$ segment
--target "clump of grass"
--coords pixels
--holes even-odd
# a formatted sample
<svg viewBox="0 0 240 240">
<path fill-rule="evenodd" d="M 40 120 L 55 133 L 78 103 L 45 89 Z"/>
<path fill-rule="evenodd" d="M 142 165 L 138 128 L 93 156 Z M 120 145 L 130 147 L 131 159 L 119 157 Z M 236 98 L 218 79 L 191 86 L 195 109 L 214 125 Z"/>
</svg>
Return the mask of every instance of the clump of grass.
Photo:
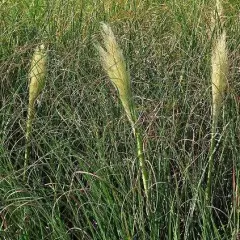
<svg viewBox="0 0 240 240">
<path fill-rule="evenodd" d="M 34 118 L 35 107 L 35 103 L 39 97 L 45 85 L 46 69 L 47 59 L 47 55 L 46 50 L 44 45 L 43 44 L 41 45 L 36 47 L 32 58 L 29 76 L 29 97 L 28 110 L 26 126 L 26 147 L 25 151 L 24 172 L 24 179 L 26 176 L 26 171 L 27 165 L 29 161 L 30 149 L 30 141 L 32 129 L 32 125 Z"/>
<path fill-rule="evenodd" d="M 114 35 L 110 27 L 106 24 L 102 23 L 102 35 L 105 49 L 99 45 L 96 46 L 98 50 L 101 58 L 102 64 L 109 77 L 111 82 L 116 88 L 119 94 L 119 97 L 121 101 L 130 123 L 137 143 L 137 152 L 140 166 L 145 195 L 148 197 L 148 173 L 146 169 L 146 163 L 144 158 L 143 151 L 142 135 L 140 130 L 136 123 L 137 121 L 137 116 L 133 100 L 131 88 L 130 77 L 129 71 L 127 69 L 126 63 L 123 55 L 121 50 L 118 45 Z"/>
<path fill-rule="evenodd" d="M 213 29 L 215 32 L 213 43 L 211 62 L 212 66 L 212 73 L 211 77 L 212 83 L 212 131 L 211 142 L 209 164 L 207 185 L 206 198 L 208 202 L 211 198 L 212 173 L 215 147 L 215 136 L 217 132 L 217 125 L 219 117 L 223 103 L 224 93 L 226 89 L 227 85 L 228 63 L 228 53 L 226 43 L 226 31 L 223 25 L 223 9 L 220 1 L 218 0 L 216 2 L 216 12 L 214 15 L 212 23 L 213 25 Z"/>
</svg>

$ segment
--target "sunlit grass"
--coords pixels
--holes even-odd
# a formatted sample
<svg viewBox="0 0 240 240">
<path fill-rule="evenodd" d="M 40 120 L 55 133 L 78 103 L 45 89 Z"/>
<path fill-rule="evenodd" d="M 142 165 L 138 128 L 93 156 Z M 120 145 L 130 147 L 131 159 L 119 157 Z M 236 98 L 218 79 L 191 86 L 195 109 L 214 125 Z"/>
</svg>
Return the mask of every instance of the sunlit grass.
<svg viewBox="0 0 240 240">
<path fill-rule="evenodd" d="M 0 194 L 1 198 L 0 219 L 0 238 L 13 239 L 153 239 L 202 239 L 236 239 L 239 232 L 239 207 L 236 200 L 239 186 L 239 113 L 239 74 L 240 28 L 238 22 L 239 5 L 237 1 L 223 2 L 229 65 L 228 79 L 229 88 L 224 100 L 224 108 L 219 108 L 217 133 L 211 184 L 211 203 L 206 203 L 207 174 L 212 124 L 211 106 L 212 100 L 211 62 L 212 44 L 215 38 L 211 31 L 211 13 L 215 5 L 215 1 L 210 2 L 186 0 L 174 1 L 124 1 L 106 5 L 100 2 L 72 1 L 41 1 L 30 4 L 25 1 L 4 1 L 1 5 L 2 14 L 0 51 L 2 58 L 0 70 L 0 163 Z M 137 115 L 137 126 L 142 129 L 143 151 L 151 177 L 149 211 L 146 215 L 141 176 L 139 168 L 134 135 L 127 113 L 123 114 L 123 108 L 118 95 L 106 78 L 94 43 L 101 40 L 101 21 L 109 23 L 124 54 L 131 80 L 132 98 Z M 31 153 L 23 181 L 26 141 L 26 122 L 28 111 L 28 87 L 27 81 L 34 47 L 43 41 L 48 47 L 48 81 L 41 104 L 36 110 L 31 136 Z"/>
</svg>

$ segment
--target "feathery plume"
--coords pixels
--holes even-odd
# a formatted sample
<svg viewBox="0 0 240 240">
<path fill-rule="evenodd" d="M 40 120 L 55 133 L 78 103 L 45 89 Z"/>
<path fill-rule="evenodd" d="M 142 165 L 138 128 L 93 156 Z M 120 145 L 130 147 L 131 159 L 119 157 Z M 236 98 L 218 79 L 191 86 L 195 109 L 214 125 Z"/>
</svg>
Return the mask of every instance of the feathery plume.
<svg viewBox="0 0 240 240">
<path fill-rule="evenodd" d="M 47 58 L 47 54 L 45 48 L 45 47 L 42 43 L 42 45 L 36 47 L 32 58 L 29 76 L 29 97 L 28 110 L 26 126 L 26 147 L 25 152 L 24 173 L 24 179 L 26 174 L 26 169 L 29 159 L 30 151 L 29 153 L 30 141 L 30 137 L 32 130 L 32 124 L 34 117 L 34 107 L 35 103 L 42 91 L 44 87 L 45 83 L 46 70 Z"/>
<path fill-rule="evenodd" d="M 213 18 L 212 25 L 213 23 L 212 29 L 214 30 L 213 34 L 213 43 L 211 60 L 212 68 L 212 73 L 211 77 L 212 83 L 212 131 L 210 151 L 208 172 L 206 194 L 206 200 L 207 202 L 211 201 L 211 196 L 212 174 L 214 160 L 215 142 L 215 137 L 217 130 L 217 124 L 219 117 L 220 112 L 223 104 L 224 92 L 227 86 L 228 62 L 228 56 L 226 42 L 226 31 L 224 27 L 223 14 L 223 9 L 220 0 L 216 0 L 216 9 L 213 15 L 212 20 Z"/>
<path fill-rule="evenodd" d="M 102 64 L 110 79 L 113 84 L 117 90 L 121 101 L 128 118 L 132 126 L 134 131 L 134 125 L 136 120 L 135 118 L 133 105 L 132 100 L 130 77 L 125 61 L 123 54 L 117 43 L 114 35 L 110 27 L 102 22 L 102 35 L 105 49 L 99 45 L 97 45 L 98 50 L 101 58 Z"/>
<path fill-rule="evenodd" d="M 140 130 L 136 125 L 137 118 L 133 101 L 132 96 L 130 79 L 130 75 L 127 69 L 124 57 L 121 50 L 118 45 L 114 35 L 110 27 L 102 22 L 102 35 L 104 44 L 104 48 L 99 45 L 96 46 L 99 52 L 99 53 L 103 67 L 107 73 L 111 81 L 117 90 L 121 101 L 130 123 L 134 133 L 136 139 L 137 147 L 137 153 L 142 176 L 143 183 L 145 194 L 148 200 L 148 173 L 146 169 L 146 164 L 143 153 L 143 147 L 142 138 Z"/>
<path fill-rule="evenodd" d="M 228 62 L 228 60 L 226 42 L 226 32 L 224 29 L 220 36 L 218 36 L 215 43 L 214 44 L 212 52 L 212 98 L 213 104 L 212 109 L 213 121 L 215 125 L 217 122 L 220 111 L 222 104 L 222 102 L 227 85 Z"/>
<path fill-rule="evenodd" d="M 32 60 L 31 65 L 29 76 L 29 104 L 31 104 L 33 105 L 43 89 L 45 84 L 46 66 L 47 58 L 45 48 L 45 47 L 42 43 L 42 45 L 36 47 Z"/>
</svg>

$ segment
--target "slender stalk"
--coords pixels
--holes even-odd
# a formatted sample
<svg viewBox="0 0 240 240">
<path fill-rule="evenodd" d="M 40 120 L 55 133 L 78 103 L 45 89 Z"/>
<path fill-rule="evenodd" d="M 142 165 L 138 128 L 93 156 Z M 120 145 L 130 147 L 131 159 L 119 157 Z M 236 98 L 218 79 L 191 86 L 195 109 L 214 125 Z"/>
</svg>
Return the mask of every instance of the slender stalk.
<svg viewBox="0 0 240 240">
<path fill-rule="evenodd" d="M 210 203 L 211 201 L 211 197 L 212 175 L 214 159 L 214 156 L 216 143 L 215 136 L 216 138 L 217 128 L 217 122 L 213 121 L 212 126 L 211 138 L 210 147 L 209 165 L 208 168 L 207 182 L 206 197 L 206 203 Z"/>
<path fill-rule="evenodd" d="M 240 202 L 239 195 L 240 191 L 239 186 L 239 168 L 234 158 L 233 163 L 233 174 L 232 178 L 233 184 L 233 221 L 235 225 L 235 228 L 233 234 L 233 239 L 237 239 L 238 233 L 239 235 L 240 217 Z"/>
<path fill-rule="evenodd" d="M 148 173 L 146 167 L 146 163 L 144 158 L 143 149 L 142 135 L 138 129 L 135 129 L 135 136 L 137 144 L 137 154 L 139 161 L 140 168 L 142 173 L 142 179 L 145 192 L 146 197 L 148 198 Z"/>
<path fill-rule="evenodd" d="M 98 50 L 102 61 L 102 64 L 110 79 L 112 83 L 115 87 L 119 93 L 119 97 L 121 101 L 130 123 L 136 140 L 137 155 L 141 172 L 144 190 L 146 196 L 148 199 L 148 175 L 146 167 L 146 162 L 144 158 L 142 136 L 140 130 L 137 126 L 137 117 L 133 101 L 131 87 L 130 79 L 130 75 L 127 69 L 126 63 L 123 55 L 121 50 L 118 45 L 114 35 L 110 27 L 106 24 L 102 24 L 102 34 L 104 42 L 104 49 L 100 45 L 96 45 Z"/>
<path fill-rule="evenodd" d="M 27 165 L 29 161 L 30 154 L 31 140 L 32 125 L 34 117 L 34 105 L 31 104 L 31 107 L 29 103 L 28 110 L 27 118 L 26 129 L 26 133 L 25 137 L 26 141 L 25 153 L 24 170 L 24 178 L 25 180 Z"/>
</svg>

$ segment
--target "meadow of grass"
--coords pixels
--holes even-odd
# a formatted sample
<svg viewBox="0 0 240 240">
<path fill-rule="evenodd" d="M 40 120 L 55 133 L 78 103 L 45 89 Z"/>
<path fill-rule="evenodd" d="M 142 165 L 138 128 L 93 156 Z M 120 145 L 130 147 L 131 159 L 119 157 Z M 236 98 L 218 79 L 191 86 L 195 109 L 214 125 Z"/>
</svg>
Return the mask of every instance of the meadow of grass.
<svg viewBox="0 0 240 240">
<path fill-rule="evenodd" d="M 240 6 L 237 0 L 223 1 L 225 16 L 229 62 L 228 87 L 218 122 L 211 185 L 211 201 L 206 201 L 205 196 L 211 137 L 211 52 L 212 40 L 210 16 L 216 1 L 186 0 L 85 1 L 9 0 L 0 2 L 1 15 L 0 78 L 0 238 L 9 240 L 48 239 L 117 239 L 141 240 L 146 239 L 240 239 L 239 173 L 240 165 L 240 116 L 239 109 L 240 83 Z M 143 133 L 143 149 L 148 171 L 151 177 L 147 207 L 142 184 L 133 131 L 115 90 L 102 67 L 95 43 L 102 42 L 99 24 L 103 21 L 110 25 L 122 50 L 129 69 L 135 106 L 139 117 L 137 123 Z M 41 104 L 36 106 L 32 130 L 28 165 L 24 168 L 26 144 L 25 136 L 28 105 L 28 82 L 29 70 L 34 49 L 42 43 L 48 48 L 46 85 L 41 98 Z"/>
</svg>

